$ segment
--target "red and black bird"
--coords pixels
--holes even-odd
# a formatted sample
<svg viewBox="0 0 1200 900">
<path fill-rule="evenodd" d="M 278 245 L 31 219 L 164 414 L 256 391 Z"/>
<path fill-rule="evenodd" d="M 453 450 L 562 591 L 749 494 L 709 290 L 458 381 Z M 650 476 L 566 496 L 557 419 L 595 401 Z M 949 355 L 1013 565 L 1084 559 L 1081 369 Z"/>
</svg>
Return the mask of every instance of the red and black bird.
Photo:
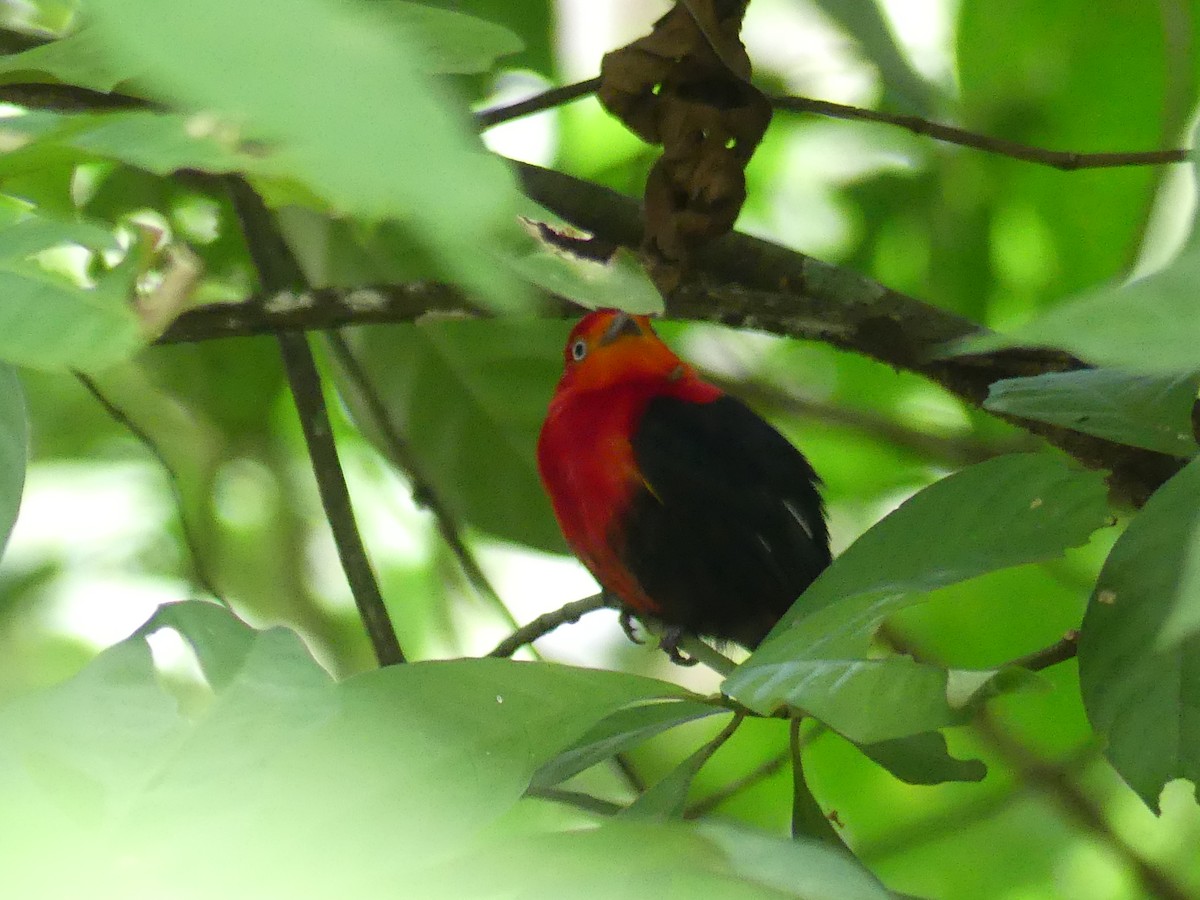
<svg viewBox="0 0 1200 900">
<path fill-rule="evenodd" d="M 716 637 L 754 648 L 831 559 L 818 477 L 809 463 L 782 435 L 740 401 L 703 380 L 656 336 L 648 318 L 604 309 L 587 315 L 573 328 L 564 352 L 565 367 L 538 442 L 538 466 L 566 541 L 603 587 L 630 611 L 655 616 L 671 628 L 663 643 L 670 653 L 682 633 Z"/>
</svg>

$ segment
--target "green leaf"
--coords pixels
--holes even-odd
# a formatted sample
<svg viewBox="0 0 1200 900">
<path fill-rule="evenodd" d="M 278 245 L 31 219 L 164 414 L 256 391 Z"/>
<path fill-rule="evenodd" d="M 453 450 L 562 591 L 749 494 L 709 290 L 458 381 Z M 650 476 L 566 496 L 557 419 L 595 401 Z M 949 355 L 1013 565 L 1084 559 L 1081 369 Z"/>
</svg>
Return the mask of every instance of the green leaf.
<svg viewBox="0 0 1200 900">
<path fill-rule="evenodd" d="M 130 301 L 131 279 L 124 277 L 128 270 L 114 273 L 91 289 L 80 288 L 65 277 L 48 272 L 35 263 L 16 259 L 0 259 L 0 359 L 35 368 L 53 370 L 73 369 L 97 370 L 129 358 L 145 343 Z"/>
<path fill-rule="evenodd" d="M 370 672 L 336 685 L 293 633 L 281 628 L 253 632 L 219 606 L 187 602 L 164 608 L 138 635 L 102 654 L 73 680 L 0 708 L 0 804 L 30 812 L 0 820 L 0 886 L 6 896 L 29 896 L 33 884 L 39 896 L 78 896 L 85 883 L 114 896 L 148 896 L 188 871 L 187 896 L 335 896 L 338 885 L 354 896 L 380 896 L 437 861 L 467 855 L 483 829 L 518 803 L 535 770 L 599 721 L 627 704 L 688 695 L 675 685 L 618 673 L 488 659 L 409 664 Z M 172 626 L 195 648 L 211 688 L 211 702 L 187 716 L 159 682 L 142 634 Z M 88 865 L 51 866 L 65 857 Z"/>
<path fill-rule="evenodd" d="M 354 338 L 359 357 L 420 469 L 417 480 L 435 488 L 454 517 L 503 538 L 560 553 L 566 550 L 536 469 L 535 444 L 558 375 L 560 355 L 568 324 L 497 318 L 489 321 L 432 321 L 418 325 L 355 329 Z M 381 441 L 353 385 L 343 375 L 338 384 L 357 422 L 387 456 L 392 449 Z"/>
<path fill-rule="evenodd" d="M 138 632 L 138 636 L 148 636 L 162 628 L 173 628 L 191 645 L 207 681 L 217 691 L 225 689 L 238 675 L 252 651 L 257 638 L 264 634 L 240 621 L 225 608 L 209 602 L 185 601 L 161 606 L 151 618 Z"/>
<path fill-rule="evenodd" d="M 526 299 L 519 281 L 498 271 L 480 250 L 515 227 L 516 193 L 510 173 L 499 160 L 485 152 L 467 125 L 465 111 L 454 114 L 454 104 L 420 72 L 421 52 L 371 6 L 323 0 L 207 0 L 164 7 L 155 0 L 91 0 L 88 6 L 97 35 L 120 63 L 143 67 L 145 82 L 172 100 L 214 113 L 220 122 L 234 123 L 245 135 L 264 142 L 272 173 L 291 175 L 340 210 L 372 219 L 395 219 L 406 224 L 453 279 L 463 282 L 494 307 L 514 309 Z"/>
<path fill-rule="evenodd" d="M 395 22 L 422 52 L 422 70 L 432 74 L 468 74 L 488 71 L 499 57 L 520 52 L 525 47 L 521 38 L 508 29 L 486 20 L 455 11 L 399 0 L 385 0 L 375 5 L 390 20 Z"/>
<path fill-rule="evenodd" d="M 990 335 L 956 344 L 950 352 L 982 352 L 1008 346 L 1047 346 L 1065 349 L 1096 365 L 1118 367 L 1132 372 L 1165 375 L 1194 371 L 1200 363 L 1200 316 L 1195 315 L 1195 286 L 1200 280 L 1200 243 L 1193 243 L 1168 267 L 1127 285 L 1099 287 L 1059 304 L 1040 317 L 1007 335 Z"/>
<path fill-rule="evenodd" d="M 0 364 L 0 558 L 16 520 L 20 506 L 26 470 L 29 438 L 27 413 L 22 385 L 16 373 L 11 367 Z"/>
<path fill-rule="evenodd" d="M 61 142 L 90 155 L 117 160 L 159 175 L 169 175 L 181 169 L 192 169 L 214 173 L 249 171 L 270 172 L 270 158 L 256 157 L 240 148 L 236 131 L 223 125 L 213 117 L 202 114 L 189 115 L 136 110 L 95 115 L 69 117 Z"/>
<path fill-rule="evenodd" d="M 114 65 L 90 29 L 84 28 L 64 37 L 19 53 L 0 57 L 0 83 L 35 82 L 55 82 L 75 85 L 106 93 L 111 91 L 134 74 L 133 70 L 126 70 Z"/>
<path fill-rule="evenodd" d="M 1200 383 L 1199 374 L 1137 375 L 1113 369 L 1086 369 L 1072 372 L 1057 372 L 993 382 L 984 405 L 987 409 L 1063 426 L 1131 446 L 1140 447 L 1187 458 L 1196 454 L 1197 446 L 1192 430 L 1191 416 Z"/>
<path fill-rule="evenodd" d="M 872 636 L 888 615 L 922 600 L 924 593 L 997 569 L 1049 559 L 1083 543 L 1107 519 L 1106 492 L 1100 475 L 1076 470 L 1059 460 L 1043 455 L 1017 454 L 992 459 L 960 471 L 920 491 L 858 539 L 811 586 L 754 654 L 725 681 L 724 691 L 754 709 L 766 713 L 786 703 L 805 710 L 857 743 L 871 743 L 932 730 L 956 720 L 965 698 L 947 693 L 965 678 L 972 680 L 972 694 L 992 683 L 998 672 L 958 673 L 951 682 L 945 669 L 903 657 L 871 658 Z"/>
<path fill-rule="evenodd" d="M 647 275 L 644 267 L 628 250 L 618 249 L 608 263 L 587 259 L 552 246 L 532 232 L 539 224 L 574 231 L 551 212 L 530 200 L 522 203 L 522 212 L 529 227 L 493 251 L 497 262 L 546 292 L 569 298 L 588 308 L 616 308 L 639 314 L 654 314 L 663 312 L 663 298 Z"/>
<path fill-rule="evenodd" d="M 693 780 L 719 747 L 721 743 L 708 742 L 697 749 L 655 784 L 638 796 L 636 800 L 617 815 L 622 818 L 645 818 L 662 820 L 682 817 L 688 794 Z M 720 736 L 714 740 L 723 741 Z"/>
<path fill-rule="evenodd" d="M 930 731 L 886 741 L 856 745 L 862 753 L 902 781 L 916 785 L 934 785 L 949 782 L 979 782 L 987 775 L 987 769 L 983 762 L 975 759 L 961 760 L 950 756 L 944 736 L 940 732 Z"/>
<path fill-rule="evenodd" d="M 1156 809 L 1161 788 L 1175 777 L 1185 777 L 1200 785 L 1200 672 L 1200 461 L 1193 461 L 1154 493 L 1112 549 L 1098 579 L 1081 628 L 1079 650 L 1080 679 L 1085 708 L 1096 732 L 1107 740 L 1105 752 L 1114 767 L 1147 804 Z"/>
<path fill-rule="evenodd" d="M 693 900 L 698 897 L 738 900 L 792 898 L 807 900 L 888 900 L 887 890 L 853 858 L 816 842 L 789 840 L 719 823 L 690 824 L 619 819 L 594 828 L 528 836 L 499 835 L 469 856 L 469 865 L 458 859 L 432 868 L 417 881 L 405 884 L 408 894 L 425 898 L 553 897 L 568 900 L 645 900 Z"/>
<path fill-rule="evenodd" d="M 599 722 L 573 745 L 541 767 L 533 777 L 531 786 L 544 788 L 556 785 L 602 761 L 644 742 L 652 737 L 680 724 L 727 711 L 722 707 L 691 700 L 673 700 L 663 702 L 634 706 L 619 710 Z"/>
</svg>

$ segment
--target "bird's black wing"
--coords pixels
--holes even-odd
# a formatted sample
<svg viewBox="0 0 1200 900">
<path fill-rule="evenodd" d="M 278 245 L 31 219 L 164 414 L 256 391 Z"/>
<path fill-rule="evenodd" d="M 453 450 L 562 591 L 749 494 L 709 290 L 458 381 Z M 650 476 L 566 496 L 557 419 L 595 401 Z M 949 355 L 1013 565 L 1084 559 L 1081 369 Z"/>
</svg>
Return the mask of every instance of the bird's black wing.
<svg viewBox="0 0 1200 900">
<path fill-rule="evenodd" d="M 830 561 L 827 531 L 817 475 L 803 455 L 769 424 L 735 398 L 724 396 L 710 403 L 696 403 L 665 396 L 651 400 L 633 438 L 634 456 L 647 484 L 635 497 L 616 539 L 624 561 L 669 624 L 754 646 Z"/>
</svg>

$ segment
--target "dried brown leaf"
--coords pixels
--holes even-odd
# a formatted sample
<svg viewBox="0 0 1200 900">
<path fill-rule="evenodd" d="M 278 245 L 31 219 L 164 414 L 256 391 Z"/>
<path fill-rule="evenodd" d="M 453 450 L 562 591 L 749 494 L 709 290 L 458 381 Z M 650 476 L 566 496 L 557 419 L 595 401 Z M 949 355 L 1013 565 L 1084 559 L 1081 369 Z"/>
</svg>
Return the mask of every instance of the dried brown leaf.
<svg viewBox="0 0 1200 900">
<path fill-rule="evenodd" d="M 763 95 L 748 82 L 752 65 L 739 37 L 747 0 L 683 0 L 657 22 L 650 34 L 604 56 L 598 97 L 607 109 L 647 142 L 661 144 L 664 152 L 647 177 L 644 205 L 645 227 L 643 253 L 657 284 L 666 293 L 677 283 L 694 248 L 731 230 L 745 199 L 744 168 L 769 125 L 772 107 Z"/>
</svg>

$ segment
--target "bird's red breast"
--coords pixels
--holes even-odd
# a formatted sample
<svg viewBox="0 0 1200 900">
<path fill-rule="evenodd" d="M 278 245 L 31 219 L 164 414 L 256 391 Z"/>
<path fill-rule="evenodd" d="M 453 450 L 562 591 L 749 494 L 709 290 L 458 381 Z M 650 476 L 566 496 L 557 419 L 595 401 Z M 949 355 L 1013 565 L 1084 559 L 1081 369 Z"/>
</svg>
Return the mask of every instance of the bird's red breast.
<svg viewBox="0 0 1200 900">
<path fill-rule="evenodd" d="M 770 426 L 737 401 L 701 379 L 657 337 L 647 318 L 607 310 L 590 313 L 572 330 L 564 352 L 564 369 L 538 442 L 538 467 L 567 542 L 603 586 L 629 607 L 693 631 L 755 644 L 828 560 L 827 536 L 813 472 L 801 455 Z"/>
</svg>

